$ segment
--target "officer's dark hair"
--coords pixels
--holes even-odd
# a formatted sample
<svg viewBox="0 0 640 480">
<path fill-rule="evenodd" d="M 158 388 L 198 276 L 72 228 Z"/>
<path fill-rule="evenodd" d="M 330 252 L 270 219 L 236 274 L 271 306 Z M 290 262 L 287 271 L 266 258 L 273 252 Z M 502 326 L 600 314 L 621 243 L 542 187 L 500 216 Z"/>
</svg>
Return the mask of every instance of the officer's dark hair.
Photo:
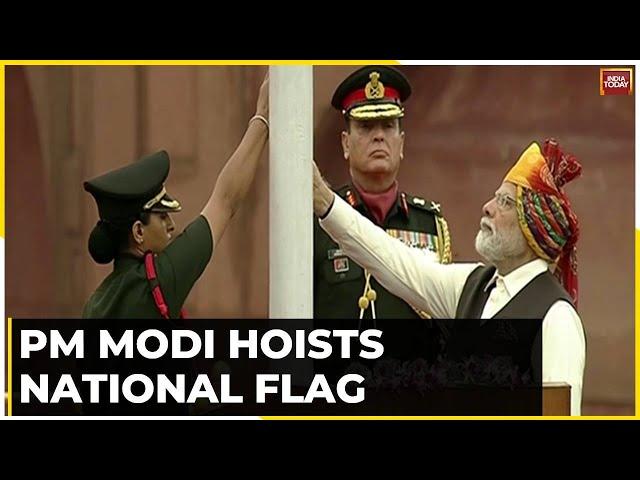
<svg viewBox="0 0 640 480">
<path fill-rule="evenodd" d="M 148 225 L 150 220 L 150 212 L 141 212 L 134 218 L 120 222 L 116 222 L 100 220 L 93 229 L 89 237 L 88 244 L 89 251 L 93 259 L 100 264 L 107 264 L 114 260 L 117 255 L 127 249 L 129 245 L 129 239 L 131 235 L 131 228 L 134 223 L 139 220 L 145 225 Z"/>
<path fill-rule="evenodd" d="M 350 122 L 352 119 L 346 115 L 344 115 L 345 125 L 346 130 L 349 134 L 350 132 L 351 126 Z M 402 131 L 402 118 L 397 118 L 398 122 L 398 128 L 401 133 Z"/>
</svg>

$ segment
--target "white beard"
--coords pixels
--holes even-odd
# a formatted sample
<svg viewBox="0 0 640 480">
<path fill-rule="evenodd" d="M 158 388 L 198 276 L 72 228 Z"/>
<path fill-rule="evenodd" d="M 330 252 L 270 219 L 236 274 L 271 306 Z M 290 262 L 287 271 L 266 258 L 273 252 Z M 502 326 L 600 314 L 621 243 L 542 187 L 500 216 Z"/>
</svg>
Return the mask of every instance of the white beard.
<svg viewBox="0 0 640 480">
<path fill-rule="evenodd" d="M 494 264 L 504 261 L 505 259 L 517 257 L 523 254 L 527 248 L 526 240 L 519 228 L 514 228 L 507 231 L 497 232 L 492 228 L 491 231 L 481 228 L 476 236 L 475 247 L 478 253 L 488 261 Z"/>
</svg>

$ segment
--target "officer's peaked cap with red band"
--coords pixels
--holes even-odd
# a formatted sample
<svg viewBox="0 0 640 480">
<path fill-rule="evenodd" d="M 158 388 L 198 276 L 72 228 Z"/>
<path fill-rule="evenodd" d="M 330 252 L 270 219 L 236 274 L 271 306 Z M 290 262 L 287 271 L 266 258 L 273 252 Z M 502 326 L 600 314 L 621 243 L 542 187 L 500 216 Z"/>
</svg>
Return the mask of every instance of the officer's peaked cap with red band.
<svg viewBox="0 0 640 480">
<path fill-rule="evenodd" d="M 411 95 L 411 87 L 406 77 L 397 69 L 386 66 L 367 66 L 357 70 L 347 77 L 337 88 L 332 99 L 332 106 L 349 118 L 360 120 L 372 120 L 384 118 L 399 118 L 404 116 L 403 102 Z"/>
</svg>

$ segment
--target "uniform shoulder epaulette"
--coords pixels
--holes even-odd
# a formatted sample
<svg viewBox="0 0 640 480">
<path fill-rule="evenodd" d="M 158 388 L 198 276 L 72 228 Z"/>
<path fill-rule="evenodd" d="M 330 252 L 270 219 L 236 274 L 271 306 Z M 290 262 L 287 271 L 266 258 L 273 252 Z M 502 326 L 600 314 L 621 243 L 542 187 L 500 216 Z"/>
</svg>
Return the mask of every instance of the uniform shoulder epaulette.
<svg viewBox="0 0 640 480">
<path fill-rule="evenodd" d="M 441 205 L 433 201 L 428 200 L 421 197 L 408 194 L 406 194 L 406 199 L 408 205 L 415 208 L 433 213 L 439 216 L 442 216 Z"/>
<path fill-rule="evenodd" d="M 427 200 L 421 197 L 405 194 L 405 198 L 408 205 L 420 210 L 429 212 L 434 215 L 439 247 L 438 247 L 441 264 L 451 263 L 452 259 L 451 240 L 448 224 L 442 213 L 442 210 L 440 204 L 433 201 Z"/>
</svg>

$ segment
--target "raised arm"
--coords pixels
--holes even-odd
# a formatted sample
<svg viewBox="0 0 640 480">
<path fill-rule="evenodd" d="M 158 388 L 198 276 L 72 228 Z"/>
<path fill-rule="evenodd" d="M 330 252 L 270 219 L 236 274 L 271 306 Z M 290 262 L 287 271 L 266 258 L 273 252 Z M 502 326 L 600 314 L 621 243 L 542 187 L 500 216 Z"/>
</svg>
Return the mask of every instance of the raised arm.
<svg viewBox="0 0 640 480">
<path fill-rule="evenodd" d="M 320 225 L 340 246 L 344 253 L 370 272 L 387 290 L 414 306 L 427 311 L 439 318 L 453 318 L 462 289 L 468 276 L 480 264 L 451 264 L 443 265 L 437 262 L 435 256 L 407 246 L 400 241 L 393 238 L 360 214 L 332 192 L 322 178 L 320 173 L 314 163 L 314 211 L 320 219 Z"/>
<path fill-rule="evenodd" d="M 210 224 L 215 244 L 219 242 L 225 231 L 229 222 L 236 212 L 247 193 L 254 179 L 258 164 L 268 139 L 269 81 L 267 74 L 260 88 L 256 109 L 256 115 L 250 120 L 246 131 L 240 143 L 223 168 L 217 180 L 212 194 L 202 212 Z"/>
</svg>

